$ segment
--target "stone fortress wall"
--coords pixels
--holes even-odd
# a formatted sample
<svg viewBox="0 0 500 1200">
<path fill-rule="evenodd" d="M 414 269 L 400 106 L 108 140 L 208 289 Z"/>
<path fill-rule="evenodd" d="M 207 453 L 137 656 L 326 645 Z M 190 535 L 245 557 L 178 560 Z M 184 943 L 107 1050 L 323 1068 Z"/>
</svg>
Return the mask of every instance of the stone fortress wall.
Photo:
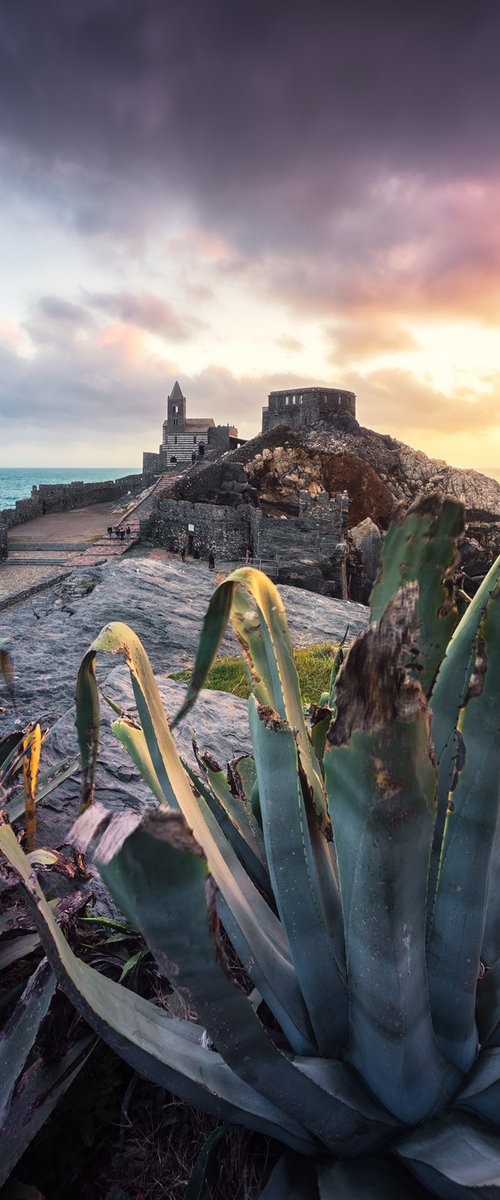
<svg viewBox="0 0 500 1200">
<path fill-rule="evenodd" d="M 299 389 L 287 389 L 270 392 L 268 399 L 268 406 L 262 409 L 262 433 L 267 432 L 271 429 L 281 425 L 290 427 L 307 429 L 329 420 L 340 412 L 347 412 L 355 418 L 356 412 L 356 397 L 354 393 L 336 388 L 311 387 Z"/>
<path fill-rule="evenodd" d="M 0 561 L 7 558 L 8 542 L 8 531 L 12 528 L 46 514 L 67 511 L 95 504 L 106 503 L 118 499 L 128 491 L 135 492 L 139 491 L 144 487 L 143 475 L 133 474 L 113 481 L 91 482 L 76 481 L 66 484 L 43 484 L 33 487 L 31 497 L 17 501 L 14 508 L 0 510 Z"/>
<path fill-rule="evenodd" d="M 216 561 L 241 561 L 250 549 L 254 564 L 262 563 L 265 570 L 275 575 L 279 582 L 295 582 L 346 599 L 346 549 L 348 501 L 343 493 L 331 497 L 325 492 L 313 495 L 306 490 L 300 492 L 297 517 L 273 516 L 264 511 L 248 482 L 242 464 L 221 462 L 212 464 L 201 476 L 195 473 L 185 478 L 189 498 L 158 497 L 147 529 L 141 530 L 157 544 L 177 553 L 183 548 L 187 554 L 206 559 L 212 550 Z"/>
</svg>

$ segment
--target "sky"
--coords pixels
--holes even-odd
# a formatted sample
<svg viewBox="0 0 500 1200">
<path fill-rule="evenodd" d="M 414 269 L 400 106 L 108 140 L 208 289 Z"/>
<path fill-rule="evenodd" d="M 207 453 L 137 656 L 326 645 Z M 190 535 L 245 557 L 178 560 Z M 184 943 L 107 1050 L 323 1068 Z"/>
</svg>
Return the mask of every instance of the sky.
<svg viewBox="0 0 500 1200">
<path fill-rule="evenodd" d="M 188 414 L 236 424 L 242 437 L 257 434 L 269 390 L 320 383 L 355 391 L 359 422 L 458 466 L 500 470 L 500 70 L 500 6 L 496 0 L 420 0 L 419 5 L 381 0 L 125 0 L 0 0 L 0 465 L 140 466 L 143 450 L 157 450 L 168 393 L 177 378 L 188 401 Z"/>
</svg>

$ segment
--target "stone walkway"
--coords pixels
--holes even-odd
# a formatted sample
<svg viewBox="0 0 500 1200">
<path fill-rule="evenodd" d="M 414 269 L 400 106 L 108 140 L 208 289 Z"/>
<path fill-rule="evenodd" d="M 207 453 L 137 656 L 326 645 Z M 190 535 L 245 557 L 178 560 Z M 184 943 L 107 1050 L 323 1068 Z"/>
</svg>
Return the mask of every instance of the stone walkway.
<svg viewBox="0 0 500 1200">
<path fill-rule="evenodd" d="M 163 484 L 161 478 L 127 507 L 118 509 L 107 503 L 45 515 L 13 528 L 9 535 L 9 556 L 5 563 L 0 563 L 0 606 L 20 592 L 45 586 L 50 581 L 55 581 L 77 567 L 90 567 L 122 556 L 137 541 L 141 523 L 150 513 L 154 503 L 156 490 Z M 131 532 L 122 539 L 116 535 L 116 528 L 126 530 L 128 526 Z M 114 528 L 112 538 L 106 534 L 109 524 Z"/>
<path fill-rule="evenodd" d="M 130 525 L 131 534 L 122 541 L 114 532 L 112 539 L 107 536 L 108 525 L 112 524 L 115 530 L 117 521 L 122 521 L 127 510 L 111 513 L 109 504 L 102 504 L 60 513 L 48 514 L 13 529 L 9 537 L 9 556 L 6 562 L 0 564 L 0 603 L 18 592 L 33 588 L 64 575 L 77 566 L 88 566 L 118 557 L 125 553 L 138 536 L 139 522 L 125 518 L 124 526 Z"/>
</svg>

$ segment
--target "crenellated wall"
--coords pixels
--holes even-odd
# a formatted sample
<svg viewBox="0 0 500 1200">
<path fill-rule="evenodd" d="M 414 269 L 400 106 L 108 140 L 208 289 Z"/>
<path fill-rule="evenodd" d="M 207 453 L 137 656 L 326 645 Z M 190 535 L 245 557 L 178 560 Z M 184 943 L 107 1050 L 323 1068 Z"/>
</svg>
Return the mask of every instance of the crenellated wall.
<svg viewBox="0 0 500 1200">
<path fill-rule="evenodd" d="M 271 392 L 268 398 L 268 406 L 262 409 L 262 433 L 282 425 L 293 428 L 313 428 L 323 422 L 327 422 L 342 412 L 347 412 L 354 418 L 356 414 L 356 396 L 352 392 L 336 388 L 311 387 L 299 389 L 287 389 Z"/>
<path fill-rule="evenodd" d="M 289 579 L 318 591 L 325 590 L 344 599 L 346 595 L 346 575 L 345 570 L 348 499 L 343 493 L 330 498 L 326 492 L 313 496 L 305 490 L 299 494 L 299 517 L 288 518 L 269 516 L 249 502 L 231 504 L 167 498 L 156 501 L 148 531 L 154 542 L 174 552 L 184 551 L 206 559 L 212 550 L 216 560 L 236 561 L 244 559 L 247 549 L 252 551 L 254 562 L 262 560 L 273 565 L 280 580 L 285 582 Z"/>
</svg>

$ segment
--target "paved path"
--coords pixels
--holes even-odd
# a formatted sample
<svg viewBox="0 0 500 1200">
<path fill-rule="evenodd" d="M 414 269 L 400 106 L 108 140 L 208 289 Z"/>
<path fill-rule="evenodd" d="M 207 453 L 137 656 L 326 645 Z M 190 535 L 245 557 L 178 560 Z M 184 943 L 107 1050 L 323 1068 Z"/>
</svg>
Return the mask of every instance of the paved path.
<svg viewBox="0 0 500 1200">
<path fill-rule="evenodd" d="M 0 602 L 16 593 L 67 573 L 75 567 L 104 561 L 109 558 L 120 556 L 128 549 L 132 541 L 132 537 L 123 541 L 113 536 L 113 540 L 107 537 L 107 528 L 121 519 L 127 510 L 111 511 L 109 502 L 64 512 L 48 514 L 16 527 L 9 533 L 9 557 L 5 563 L 0 564 Z M 135 538 L 138 532 L 138 525 L 134 524 Z M 132 519 L 130 523 L 132 533 Z"/>
<path fill-rule="evenodd" d="M 141 521 L 151 514 L 156 492 L 164 483 L 161 476 L 155 483 L 127 506 L 120 509 L 108 503 L 99 504 L 64 512 L 47 514 L 13 528 L 9 534 L 9 556 L 6 562 L 0 564 L 0 604 L 17 593 L 57 578 L 76 567 L 88 567 L 121 557 L 138 539 Z M 116 528 L 125 530 L 124 538 L 116 536 Z M 112 538 L 106 534 L 109 524 L 114 528 Z M 128 526 L 130 534 L 125 533 Z"/>
</svg>

